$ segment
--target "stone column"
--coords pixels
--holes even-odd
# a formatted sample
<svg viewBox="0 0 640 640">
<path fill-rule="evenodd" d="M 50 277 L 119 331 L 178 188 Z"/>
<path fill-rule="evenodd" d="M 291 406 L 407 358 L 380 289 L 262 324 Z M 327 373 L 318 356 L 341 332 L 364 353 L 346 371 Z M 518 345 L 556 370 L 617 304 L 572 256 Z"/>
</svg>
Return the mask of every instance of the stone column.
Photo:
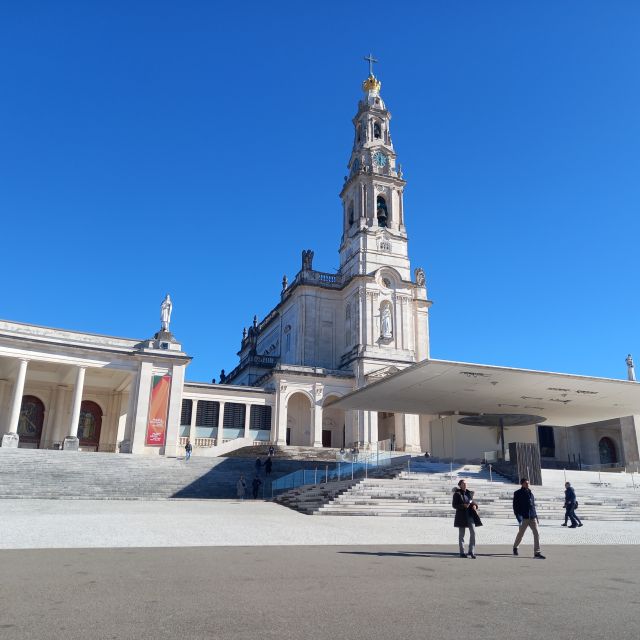
<svg viewBox="0 0 640 640">
<path fill-rule="evenodd" d="M 182 364 L 180 365 L 173 365 L 171 371 L 172 378 L 171 383 L 165 440 L 164 453 L 165 457 L 177 457 L 178 453 L 179 435 L 180 425 L 181 419 L 182 399 L 186 366 Z"/>
<path fill-rule="evenodd" d="M 249 439 L 250 435 L 250 413 L 251 405 L 249 404 L 245 404 L 245 414 L 244 433 L 244 437 Z"/>
<path fill-rule="evenodd" d="M 80 366 L 77 369 L 75 387 L 74 385 L 73 395 L 71 417 L 67 435 L 64 440 L 63 449 L 77 451 L 79 447 L 79 440 L 77 436 L 85 377 L 86 367 Z"/>
<path fill-rule="evenodd" d="M 136 378 L 137 390 L 136 388 L 135 406 L 133 412 L 133 418 L 131 438 L 130 452 L 136 454 L 144 453 L 146 432 L 147 427 L 153 370 L 153 363 L 149 362 L 141 362 L 138 377 Z"/>
<path fill-rule="evenodd" d="M 139 388 L 140 369 L 132 373 L 129 387 L 127 407 L 124 423 L 124 428 L 120 437 L 119 434 L 119 449 L 120 453 L 132 453 L 132 445 L 135 422 L 135 411 L 137 404 L 137 399 Z M 115 445 L 118 447 L 118 443 Z"/>
<path fill-rule="evenodd" d="M 216 445 L 218 446 L 223 443 L 224 435 L 224 411 L 226 402 L 220 400 L 219 405 L 219 410 L 218 423 L 216 435 Z"/>
<path fill-rule="evenodd" d="M 6 395 L 8 388 L 8 380 L 4 379 L 0 379 L 0 430 L 4 430 L 5 425 L 8 425 L 9 416 L 8 413 L 9 408 L 5 406 L 5 401 Z"/>
<path fill-rule="evenodd" d="M 126 429 L 127 411 L 126 407 L 128 406 L 129 394 L 125 391 L 118 394 L 119 398 L 119 402 L 117 406 L 116 430 L 115 435 L 115 448 L 114 452 L 118 453 L 118 443 L 122 442 Z"/>
<path fill-rule="evenodd" d="M 311 441 L 311 445 L 315 447 L 322 447 L 322 421 L 323 409 L 322 405 L 324 384 L 316 383 L 314 385 L 313 393 L 315 401 L 312 408 Z"/>
<path fill-rule="evenodd" d="M 196 430 L 197 416 L 198 400 L 193 399 L 195 400 L 191 400 L 192 404 L 192 408 L 191 417 L 189 428 L 189 439 L 192 445 L 195 446 Z"/>
<path fill-rule="evenodd" d="M 17 432 L 26 376 L 28 361 L 27 359 L 20 359 L 18 372 L 15 384 L 14 386 L 7 432 L 3 435 L 2 444 L 3 447 L 17 448 L 19 443 L 19 437 Z"/>
<path fill-rule="evenodd" d="M 275 419 L 275 438 L 272 440 L 280 446 L 286 446 L 287 413 L 287 408 L 285 400 L 285 396 L 287 389 L 287 382 L 281 381 L 276 392 L 275 405 L 276 412 Z"/>
</svg>

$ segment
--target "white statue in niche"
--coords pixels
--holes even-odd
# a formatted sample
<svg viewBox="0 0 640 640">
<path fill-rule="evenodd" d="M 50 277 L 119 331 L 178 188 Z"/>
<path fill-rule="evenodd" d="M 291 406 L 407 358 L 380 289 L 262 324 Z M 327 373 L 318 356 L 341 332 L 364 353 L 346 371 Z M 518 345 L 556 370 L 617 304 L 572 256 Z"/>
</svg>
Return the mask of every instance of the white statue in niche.
<svg viewBox="0 0 640 640">
<path fill-rule="evenodd" d="M 390 307 L 386 306 L 381 309 L 381 337 L 386 338 L 391 338 L 393 334 L 392 333 L 392 325 L 391 312 Z"/>
<path fill-rule="evenodd" d="M 172 303 L 169 294 L 167 294 L 161 305 L 161 331 L 169 331 L 169 327 L 172 310 Z"/>
</svg>

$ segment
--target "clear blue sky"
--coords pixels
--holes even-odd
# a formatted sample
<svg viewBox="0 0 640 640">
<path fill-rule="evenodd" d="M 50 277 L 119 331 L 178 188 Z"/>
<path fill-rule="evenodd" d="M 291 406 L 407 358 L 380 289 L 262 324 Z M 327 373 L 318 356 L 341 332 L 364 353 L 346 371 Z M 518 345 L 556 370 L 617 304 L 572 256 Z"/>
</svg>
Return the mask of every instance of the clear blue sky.
<svg viewBox="0 0 640 640">
<path fill-rule="evenodd" d="M 342 214 L 338 195 L 352 143 L 352 125 L 369 50 L 378 57 L 383 96 L 393 115 L 392 134 L 407 181 L 405 208 L 412 264 L 425 268 L 430 299 L 432 357 L 625 378 L 624 356 L 630 351 L 640 357 L 640 303 L 637 266 L 640 231 L 640 2 L 597 2 L 289 2 L 1 2 L 0 6 L 0 199 L 2 266 L 0 317 L 30 323 L 142 338 L 158 330 L 160 301 L 170 291 L 175 304 L 171 328 L 194 358 L 188 378 L 203 381 L 235 367 L 242 329 L 256 313 L 262 318 L 278 301 L 282 275 L 295 276 L 303 248 L 315 249 L 315 268 L 330 272 L 337 267 Z"/>
</svg>

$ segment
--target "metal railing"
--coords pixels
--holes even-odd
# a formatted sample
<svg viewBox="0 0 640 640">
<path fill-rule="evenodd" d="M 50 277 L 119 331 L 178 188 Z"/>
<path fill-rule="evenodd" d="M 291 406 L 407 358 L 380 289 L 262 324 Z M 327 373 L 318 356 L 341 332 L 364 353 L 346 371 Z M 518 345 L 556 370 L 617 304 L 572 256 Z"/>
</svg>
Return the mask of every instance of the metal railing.
<svg viewBox="0 0 640 640">
<path fill-rule="evenodd" d="M 357 462 L 353 457 L 349 460 L 338 460 L 334 467 L 330 468 L 328 464 L 311 469 L 302 469 L 280 477 L 271 483 L 272 498 L 278 492 L 294 489 L 301 486 L 367 477 L 369 472 L 374 469 L 391 466 L 393 459 L 387 451 L 376 452 L 372 454 L 359 454 Z"/>
</svg>

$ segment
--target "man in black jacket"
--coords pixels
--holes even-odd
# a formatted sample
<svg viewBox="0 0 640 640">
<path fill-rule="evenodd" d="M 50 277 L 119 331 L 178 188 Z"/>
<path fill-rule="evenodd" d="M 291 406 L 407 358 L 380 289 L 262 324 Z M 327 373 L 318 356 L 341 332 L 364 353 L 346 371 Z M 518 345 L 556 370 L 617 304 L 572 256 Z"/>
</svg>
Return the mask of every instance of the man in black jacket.
<svg viewBox="0 0 640 640">
<path fill-rule="evenodd" d="M 529 487 L 529 483 L 527 478 L 521 478 L 521 488 L 513 493 L 513 511 L 520 524 L 519 530 L 513 545 L 513 554 L 518 556 L 518 547 L 522 539 L 527 528 L 530 527 L 534 537 L 534 557 L 540 559 L 545 559 L 540 550 L 538 527 L 538 520 L 535 505 L 535 499 L 533 494 Z"/>
<path fill-rule="evenodd" d="M 565 484 L 565 520 L 563 526 L 567 526 L 567 519 L 571 520 L 571 528 L 581 527 L 582 523 L 575 513 L 575 510 L 578 504 L 575 491 L 568 481 Z"/>
</svg>

